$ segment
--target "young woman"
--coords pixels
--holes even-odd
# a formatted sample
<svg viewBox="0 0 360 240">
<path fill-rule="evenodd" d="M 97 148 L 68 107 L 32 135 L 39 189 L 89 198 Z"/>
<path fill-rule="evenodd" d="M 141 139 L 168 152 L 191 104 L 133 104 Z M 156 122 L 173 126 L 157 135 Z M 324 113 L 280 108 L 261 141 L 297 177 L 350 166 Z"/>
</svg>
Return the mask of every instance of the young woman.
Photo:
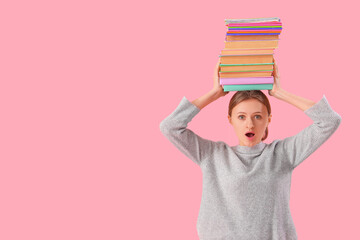
<svg viewBox="0 0 360 240">
<path fill-rule="evenodd" d="M 336 131 L 342 119 L 330 106 L 324 95 L 317 103 L 290 93 L 281 88 L 277 65 L 274 63 L 274 82 L 273 89 L 268 91 L 269 95 L 286 102 L 300 109 L 313 120 L 313 124 L 304 129 L 296 135 L 280 140 L 275 140 L 269 144 L 262 142 L 267 137 L 271 120 L 271 109 L 267 96 L 261 91 L 239 91 L 234 94 L 229 103 L 228 120 L 233 127 L 239 140 L 239 145 L 231 146 L 221 141 L 216 142 L 202 138 L 189 129 L 187 125 L 200 110 L 210 103 L 229 93 L 224 91 L 219 82 L 219 61 L 214 72 L 214 84 L 211 91 L 191 102 L 184 96 L 177 108 L 160 123 L 160 129 L 164 136 L 189 158 L 201 167 L 203 175 L 203 189 L 201 203 L 197 223 L 197 230 L 200 240 L 294 240 L 298 238 L 291 215 L 289 206 L 291 177 L 293 170 L 328 139 Z"/>
</svg>

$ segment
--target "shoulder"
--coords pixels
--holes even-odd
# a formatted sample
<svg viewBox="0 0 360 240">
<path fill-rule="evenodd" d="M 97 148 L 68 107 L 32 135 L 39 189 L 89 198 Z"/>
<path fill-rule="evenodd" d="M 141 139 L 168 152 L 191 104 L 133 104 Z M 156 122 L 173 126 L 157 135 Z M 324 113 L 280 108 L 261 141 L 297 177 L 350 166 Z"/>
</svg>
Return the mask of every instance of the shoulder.
<svg viewBox="0 0 360 240">
<path fill-rule="evenodd" d="M 281 139 L 276 139 L 274 140 L 270 143 L 266 143 L 266 147 L 269 148 L 274 148 L 280 144 L 283 140 Z"/>
<path fill-rule="evenodd" d="M 283 149 L 283 144 L 286 138 L 284 139 L 275 139 L 271 142 L 266 144 L 266 149 L 274 151 L 279 151 L 282 147 Z"/>
<path fill-rule="evenodd" d="M 234 147 L 229 145 L 229 144 L 223 141 L 215 141 L 211 142 L 213 143 L 213 155 L 214 153 L 221 154 L 225 153 L 231 151 L 235 150 L 233 149 Z"/>
<path fill-rule="evenodd" d="M 282 154 L 283 144 L 284 139 L 276 139 L 269 143 L 266 143 L 266 145 L 264 149 L 264 152 L 267 152 L 267 154 L 276 155 Z"/>
<path fill-rule="evenodd" d="M 223 141 L 216 141 L 215 144 L 216 149 L 219 150 L 223 150 L 231 148 L 231 146 L 225 142 Z"/>
</svg>

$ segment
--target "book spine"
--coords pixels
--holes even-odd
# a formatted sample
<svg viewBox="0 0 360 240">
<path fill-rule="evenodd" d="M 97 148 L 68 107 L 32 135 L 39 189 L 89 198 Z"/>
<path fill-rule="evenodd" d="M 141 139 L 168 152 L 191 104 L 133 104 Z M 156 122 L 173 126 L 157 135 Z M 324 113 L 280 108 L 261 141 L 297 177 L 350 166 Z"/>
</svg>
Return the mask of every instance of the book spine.
<svg viewBox="0 0 360 240">
<path fill-rule="evenodd" d="M 238 30 L 234 29 L 230 29 L 226 32 L 229 33 L 281 33 L 282 30 L 281 29 L 271 30 L 261 30 L 257 29 L 253 30 L 249 29 L 242 29 Z"/>
<path fill-rule="evenodd" d="M 246 70 L 240 71 L 242 70 L 236 71 L 220 71 L 220 73 L 243 73 L 241 72 L 246 73 L 252 73 L 263 72 L 267 72 L 269 73 L 270 72 L 271 74 L 272 70 L 273 69 L 264 69 L 266 70 L 262 69 L 264 70 Z"/>
<path fill-rule="evenodd" d="M 243 85 L 223 85 L 224 92 L 229 91 L 238 91 L 255 90 L 270 90 L 273 88 L 273 84 L 245 84 Z"/>
<path fill-rule="evenodd" d="M 228 26 L 232 26 L 230 27 L 234 26 L 236 27 L 239 26 L 250 26 L 248 27 L 255 26 L 282 26 L 282 23 L 280 22 L 265 22 L 263 23 L 231 23 L 225 25 Z"/>
<path fill-rule="evenodd" d="M 231 23 L 249 23 L 270 22 L 278 22 L 282 21 L 279 19 L 281 18 L 275 17 L 271 18 L 256 18 L 240 19 L 225 19 L 225 22 L 226 24 Z"/>
<path fill-rule="evenodd" d="M 254 28 L 247 27 L 243 26 L 245 27 L 241 27 L 237 26 L 239 27 L 229 27 L 228 30 L 282 30 L 282 27 L 270 27 L 272 28 L 268 27 L 269 28 L 264 27 Z"/>
<path fill-rule="evenodd" d="M 223 55 L 219 55 L 219 57 L 227 57 L 242 56 L 261 56 L 268 55 L 266 56 L 272 55 L 274 55 L 270 53 L 268 54 L 233 54 Z"/>
<path fill-rule="evenodd" d="M 250 84 L 273 84 L 274 82 L 273 77 L 246 77 L 244 78 L 220 78 L 220 84 L 223 85 L 233 85 Z"/>
<path fill-rule="evenodd" d="M 280 33 L 226 33 L 226 35 L 231 35 L 229 36 L 234 35 L 236 36 L 237 35 L 280 35 Z"/>
<path fill-rule="evenodd" d="M 274 65 L 274 63 L 252 63 L 250 64 L 220 64 L 220 66 L 242 66 L 257 65 Z"/>
</svg>

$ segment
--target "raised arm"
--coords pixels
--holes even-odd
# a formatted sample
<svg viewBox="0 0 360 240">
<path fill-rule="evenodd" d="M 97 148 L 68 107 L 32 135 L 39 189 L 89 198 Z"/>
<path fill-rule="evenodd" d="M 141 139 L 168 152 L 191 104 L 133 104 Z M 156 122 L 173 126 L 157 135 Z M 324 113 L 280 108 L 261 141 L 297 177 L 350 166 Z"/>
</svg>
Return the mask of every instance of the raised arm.
<svg viewBox="0 0 360 240">
<path fill-rule="evenodd" d="M 269 95 L 270 95 L 278 99 L 286 102 L 294 106 L 303 111 L 307 110 L 308 109 L 315 104 L 315 102 L 311 100 L 298 96 L 295 95 L 282 89 L 280 85 L 280 77 L 277 65 L 275 62 L 275 58 L 274 61 L 274 69 L 273 73 L 274 81 L 273 89 L 269 91 Z"/>
<path fill-rule="evenodd" d="M 214 70 L 213 81 L 213 88 L 209 92 L 198 98 L 191 102 L 200 109 L 204 108 L 206 106 L 212 102 L 223 96 L 227 95 L 230 92 L 224 92 L 223 88 L 220 84 L 219 77 L 220 61 L 219 59 Z"/>
<path fill-rule="evenodd" d="M 210 103 L 227 94 L 228 92 L 224 93 L 222 88 L 219 84 L 218 74 L 219 68 L 219 62 L 218 62 L 215 69 L 214 76 L 214 85 L 211 90 L 202 96 L 191 102 L 184 96 L 177 108 L 167 117 L 160 123 L 160 129 L 163 134 L 172 144 L 193 161 L 197 164 L 200 165 L 202 161 L 212 154 L 216 143 L 210 140 L 205 139 L 197 135 L 191 130 L 187 128 L 188 124 L 199 111 Z"/>
<path fill-rule="evenodd" d="M 340 115 L 333 110 L 324 95 L 320 101 L 316 102 L 295 95 L 284 90 L 280 86 L 280 78 L 277 66 L 275 63 L 273 72 L 274 80 L 274 88 L 268 93 L 272 96 L 291 104 L 301 110 L 313 120 L 313 124 L 304 129 L 294 136 L 289 137 L 277 142 L 276 151 L 281 153 L 288 161 L 292 169 L 298 166 L 302 162 L 324 143 L 337 129 L 340 125 L 341 119 Z"/>
</svg>

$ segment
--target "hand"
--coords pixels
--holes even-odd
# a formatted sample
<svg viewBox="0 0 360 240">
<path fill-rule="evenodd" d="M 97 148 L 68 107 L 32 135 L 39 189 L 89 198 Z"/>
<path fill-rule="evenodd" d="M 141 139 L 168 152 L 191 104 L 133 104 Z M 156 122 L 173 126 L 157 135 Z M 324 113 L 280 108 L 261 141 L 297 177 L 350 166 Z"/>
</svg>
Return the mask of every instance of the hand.
<svg viewBox="0 0 360 240">
<path fill-rule="evenodd" d="M 224 92 L 223 86 L 220 85 L 219 73 L 220 67 L 220 59 L 219 59 L 214 70 L 213 81 L 214 81 L 213 88 L 212 90 L 215 91 L 217 96 L 220 97 L 227 95 L 230 92 Z"/>
<path fill-rule="evenodd" d="M 278 69 L 277 65 L 274 58 L 274 68 L 272 76 L 274 77 L 274 82 L 272 90 L 268 90 L 269 95 L 271 96 L 275 96 L 277 92 L 281 89 L 280 82 L 280 76 L 278 70 Z"/>
</svg>

